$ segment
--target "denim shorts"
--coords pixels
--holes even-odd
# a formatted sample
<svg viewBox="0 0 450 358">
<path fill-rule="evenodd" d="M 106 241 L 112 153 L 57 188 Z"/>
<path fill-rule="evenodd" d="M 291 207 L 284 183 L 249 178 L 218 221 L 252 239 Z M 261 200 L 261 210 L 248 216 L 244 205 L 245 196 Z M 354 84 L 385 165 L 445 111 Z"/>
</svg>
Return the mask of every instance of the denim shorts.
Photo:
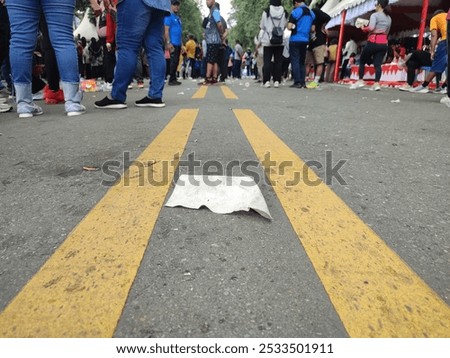
<svg viewBox="0 0 450 358">
<path fill-rule="evenodd" d="M 446 70 L 448 60 L 447 55 L 447 41 L 441 41 L 437 46 L 433 62 L 430 71 L 433 72 L 438 73 L 442 73 Z"/>
</svg>

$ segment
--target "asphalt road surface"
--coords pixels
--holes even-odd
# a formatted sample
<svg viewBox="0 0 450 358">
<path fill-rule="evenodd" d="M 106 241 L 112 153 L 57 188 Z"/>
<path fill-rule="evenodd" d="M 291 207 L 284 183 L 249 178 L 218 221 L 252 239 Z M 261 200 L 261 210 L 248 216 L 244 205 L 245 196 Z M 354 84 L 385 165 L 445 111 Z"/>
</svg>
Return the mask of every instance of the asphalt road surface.
<svg viewBox="0 0 450 358">
<path fill-rule="evenodd" d="M 0 114 L 0 337 L 434 337 L 450 337 L 450 188 L 450 111 L 438 102 L 443 95 L 404 93 L 390 87 L 374 93 L 366 89 L 350 91 L 346 86 L 325 84 L 316 90 L 261 87 L 249 78 L 214 87 L 203 88 L 186 79 L 181 86 L 165 88 L 165 109 L 134 107 L 134 101 L 144 97 L 147 89 L 130 89 L 125 110 L 97 110 L 92 103 L 106 95 L 100 92 L 85 94 L 86 115 L 75 117 L 65 117 L 62 105 L 44 106 L 44 116 L 19 120 L 15 112 Z M 267 220 L 253 210 L 221 215 L 206 209 L 171 208 L 164 206 L 180 173 L 242 176 L 252 172 L 274 219 Z"/>
</svg>

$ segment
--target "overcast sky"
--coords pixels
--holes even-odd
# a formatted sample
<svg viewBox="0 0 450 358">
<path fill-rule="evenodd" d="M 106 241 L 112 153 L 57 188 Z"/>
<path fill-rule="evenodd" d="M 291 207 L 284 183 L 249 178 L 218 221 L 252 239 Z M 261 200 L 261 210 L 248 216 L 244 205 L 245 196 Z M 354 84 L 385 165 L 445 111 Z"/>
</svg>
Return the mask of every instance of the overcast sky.
<svg viewBox="0 0 450 358">
<path fill-rule="evenodd" d="M 220 5 L 220 11 L 222 16 L 228 21 L 229 14 L 231 10 L 231 0 L 217 0 L 217 1 Z M 202 11 L 205 16 L 208 12 L 208 11 L 205 0 L 202 0 L 201 5 L 202 3 Z"/>
</svg>

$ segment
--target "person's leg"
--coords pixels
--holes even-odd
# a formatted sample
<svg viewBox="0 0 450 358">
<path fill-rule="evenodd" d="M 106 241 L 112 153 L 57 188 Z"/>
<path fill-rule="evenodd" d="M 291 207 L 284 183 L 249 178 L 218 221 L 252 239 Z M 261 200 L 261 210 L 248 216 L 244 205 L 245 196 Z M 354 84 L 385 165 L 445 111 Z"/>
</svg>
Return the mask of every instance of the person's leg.
<svg viewBox="0 0 450 358">
<path fill-rule="evenodd" d="M 346 69 L 349 61 L 349 59 L 345 59 L 342 63 L 342 65 L 340 73 L 340 78 L 341 80 L 344 79 L 346 73 Z"/>
<path fill-rule="evenodd" d="M 112 84 L 114 77 L 114 72 L 116 63 L 116 59 L 115 46 L 112 46 L 109 50 L 105 45 L 104 50 L 104 64 L 105 78 L 105 82 Z"/>
<path fill-rule="evenodd" d="M 218 61 L 219 56 L 217 54 L 216 60 L 213 65 L 213 77 L 212 79 L 213 83 L 217 83 L 218 82 L 219 70 L 220 69 Z"/>
<path fill-rule="evenodd" d="M 410 59 L 407 63 L 407 84 L 410 86 L 412 86 L 415 80 L 416 74 L 416 70 L 420 67 L 418 63 Z"/>
<path fill-rule="evenodd" d="M 226 53 L 225 48 L 221 46 L 220 50 L 219 51 L 218 62 L 219 60 L 219 73 L 220 81 L 223 82 L 224 82 L 227 76 L 227 63 L 225 57 L 226 57 Z"/>
<path fill-rule="evenodd" d="M 449 109 L 450 107 L 450 87 L 448 81 L 449 77 L 448 77 L 450 73 L 448 63 L 448 59 L 450 59 L 450 37 L 447 37 L 447 41 L 446 42 L 447 46 L 446 50 L 447 58 L 447 76 L 446 80 L 447 84 L 447 94 L 441 99 L 440 103 L 445 104 Z M 450 20 L 448 20 L 447 23 L 447 28 L 450 28 Z"/>
<path fill-rule="evenodd" d="M 387 45 L 376 44 L 377 49 L 373 55 L 373 62 L 375 69 L 375 81 L 376 83 L 380 82 L 380 81 L 382 74 L 382 65 L 384 57 L 388 49 Z"/>
<path fill-rule="evenodd" d="M 449 68 L 448 63 L 450 59 L 450 36 L 448 36 L 449 34 L 447 33 L 447 74 L 446 78 L 447 84 L 447 95 L 449 99 L 450 97 L 450 87 L 449 78 L 450 72 Z M 448 20 L 447 23 L 447 29 L 450 29 L 450 20 Z"/>
<path fill-rule="evenodd" d="M 315 66 L 316 64 L 316 69 L 314 81 L 318 83 L 323 74 L 324 66 L 326 51 L 326 45 L 322 45 L 317 47 L 313 50 L 313 55 Z"/>
<path fill-rule="evenodd" d="M 429 83 L 433 80 L 436 75 L 444 72 L 447 66 L 447 49 L 446 42 L 441 41 L 437 46 L 433 61 L 429 72 L 421 86 L 416 87 L 411 91 L 418 93 L 428 93 L 429 91 L 428 87 Z"/>
<path fill-rule="evenodd" d="M 140 50 L 137 56 L 137 63 L 134 76 L 138 85 L 143 84 L 143 64 L 141 51 Z"/>
<path fill-rule="evenodd" d="M 85 112 L 85 107 L 81 105 L 82 93 L 79 88 L 79 78 L 78 57 L 73 38 L 72 20 L 75 6 L 73 0 L 41 0 L 42 9 L 48 28 L 50 40 L 55 52 L 63 88 L 65 101 L 65 110 L 69 116 L 81 114 Z"/>
<path fill-rule="evenodd" d="M 8 14 L 5 6 L 1 6 L 0 9 L 0 67 L 2 66 L 4 62 L 9 56 L 9 46 L 10 26 L 8 16 Z"/>
<path fill-rule="evenodd" d="M 176 75 L 177 69 L 179 62 L 181 50 L 181 46 L 174 46 L 174 50 L 171 52 L 170 67 L 170 73 L 169 82 L 175 83 L 177 81 L 177 77 Z"/>
<path fill-rule="evenodd" d="M 79 83 L 78 64 L 78 58 L 76 48 L 73 39 L 72 23 L 74 7 L 74 2 L 70 0 L 41 0 L 42 6 L 48 28 L 50 40 L 55 52 L 58 65 L 60 71 L 61 81 L 69 83 Z"/>
<path fill-rule="evenodd" d="M 204 56 L 201 63 L 201 77 L 204 78 L 206 77 L 206 68 L 207 64 L 206 60 L 206 56 Z M 230 70 L 229 72 L 231 72 Z"/>
<path fill-rule="evenodd" d="M 10 54 L 11 71 L 16 95 L 17 111 L 20 117 L 29 117 L 35 115 L 42 114 L 42 109 L 34 104 L 32 100 L 32 87 L 31 83 L 32 79 L 33 52 L 35 47 L 40 14 L 39 2 L 36 0 L 8 0 L 8 12 L 10 21 L 11 33 L 10 49 L 9 56 Z"/>
<path fill-rule="evenodd" d="M 117 31 L 116 35 L 117 47 L 117 59 L 114 76 L 113 87 L 111 93 L 112 99 L 117 101 L 126 102 L 126 93 L 128 86 L 132 80 L 135 71 L 137 60 L 137 55 L 145 35 L 146 30 L 149 25 L 151 18 L 151 8 L 140 1 L 134 2 L 124 1 L 117 4 Z M 147 56 L 151 55 L 147 50 Z M 162 39 L 157 42 L 162 42 Z M 161 44 L 161 51 L 163 51 Z"/>
<path fill-rule="evenodd" d="M 305 86 L 306 84 L 305 82 L 306 78 L 306 74 L 305 61 L 307 50 L 307 43 L 301 43 L 300 46 L 300 60 L 299 58 L 300 64 L 300 84 L 301 86 Z"/>
<path fill-rule="evenodd" d="M 300 44 L 298 43 L 290 42 L 290 48 L 289 46 L 290 52 L 291 68 L 293 80 L 294 81 L 293 85 L 300 85 Z"/>
<path fill-rule="evenodd" d="M 263 69 L 263 84 L 269 83 L 270 85 L 271 71 L 271 62 L 273 54 L 273 47 L 271 46 L 264 46 L 263 51 L 264 64 Z"/>
<path fill-rule="evenodd" d="M 8 3 L 8 10 L 10 21 L 11 31 L 10 54 L 11 69 L 14 83 L 25 84 L 31 84 L 32 67 L 33 59 L 33 52 L 35 48 L 40 13 L 38 0 L 10 0 Z"/>
<path fill-rule="evenodd" d="M 363 49 L 361 53 L 360 60 L 358 76 L 359 76 L 359 80 L 363 80 L 364 76 L 365 68 L 366 63 L 368 63 L 372 56 L 372 45 L 371 43 L 367 43 L 365 47 Z"/>
<path fill-rule="evenodd" d="M 241 76 L 241 69 L 240 67 L 241 61 L 237 59 L 234 59 L 233 62 L 233 77 L 239 79 Z"/>
<path fill-rule="evenodd" d="M 64 94 L 59 85 L 60 80 L 59 71 L 56 58 L 55 52 L 51 44 L 48 31 L 47 24 L 44 17 L 42 13 L 39 26 L 42 33 L 42 44 L 46 78 L 48 86 L 44 88 L 44 99 L 47 104 L 56 104 L 64 102 Z"/>
<path fill-rule="evenodd" d="M 10 37 L 9 28 L 10 30 L 9 21 L 7 16 L 6 7 L 0 7 L 0 79 L 3 78 L 7 83 L 7 89 L 0 80 L 0 103 L 7 101 L 11 92 L 12 88 L 10 75 L 9 56 L 9 35 Z"/>
<path fill-rule="evenodd" d="M 228 63 L 227 52 L 225 48 L 223 52 L 222 63 L 222 71 L 223 81 L 225 81 L 227 79 L 228 75 Z"/>
<path fill-rule="evenodd" d="M 163 95 L 165 68 L 166 64 L 164 56 L 164 45 L 163 41 L 165 12 L 161 10 L 150 8 L 149 24 L 147 26 L 144 39 L 144 46 L 148 61 L 150 74 L 150 85 L 148 93 L 148 97 L 152 98 L 161 99 Z M 119 46 L 119 52 L 120 50 L 120 44 Z"/>
<path fill-rule="evenodd" d="M 1 66 L 1 73 L 4 80 L 6 81 L 9 92 L 12 92 L 13 87 L 11 73 L 11 69 L 9 55 L 9 48 L 8 51 L 8 55 L 4 60 L 2 65 Z"/>
<path fill-rule="evenodd" d="M 333 81 L 335 66 L 335 61 L 330 61 L 326 67 L 326 71 L 325 80 L 327 83 L 332 83 Z"/>
<path fill-rule="evenodd" d="M 283 55 L 283 46 L 277 46 L 273 48 L 274 58 L 274 71 L 273 76 L 274 82 L 278 82 L 281 83 L 282 72 L 283 58 L 282 53 Z"/>
</svg>

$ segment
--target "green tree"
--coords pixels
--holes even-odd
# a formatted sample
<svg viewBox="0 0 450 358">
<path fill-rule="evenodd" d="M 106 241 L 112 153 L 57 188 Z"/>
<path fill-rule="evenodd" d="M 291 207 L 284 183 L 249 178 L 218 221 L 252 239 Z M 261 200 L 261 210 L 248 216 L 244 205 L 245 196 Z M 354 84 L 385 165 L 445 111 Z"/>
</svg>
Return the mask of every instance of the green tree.
<svg viewBox="0 0 450 358">
<path fill-rule="evenodd" d="M 183 40 L 185 40 L 188 34 L 193 34 L 201 43 L 203 29 L 201 25 L 202 25 L 202 15 L 200 9 L 200 0 L 181 0 L 180 12 L 180 16 L 182 20 L 183 28 Z"/>
<path fill-rule="evenodd" d="M 263 11 L 269 6 L 270 0 L 232 0 L 233 9 L 234 9 L 230 20 L 234 25 L 231 32 L 230 41 L 232 44 L 236 40 L 240 40 L 244 47 L 254 48 L 254 37 L 259 33 L 259 26 Z M 282 3 L 288 13 L 292 10 L 292 1 L 284 0 Z"/>
</svg>

